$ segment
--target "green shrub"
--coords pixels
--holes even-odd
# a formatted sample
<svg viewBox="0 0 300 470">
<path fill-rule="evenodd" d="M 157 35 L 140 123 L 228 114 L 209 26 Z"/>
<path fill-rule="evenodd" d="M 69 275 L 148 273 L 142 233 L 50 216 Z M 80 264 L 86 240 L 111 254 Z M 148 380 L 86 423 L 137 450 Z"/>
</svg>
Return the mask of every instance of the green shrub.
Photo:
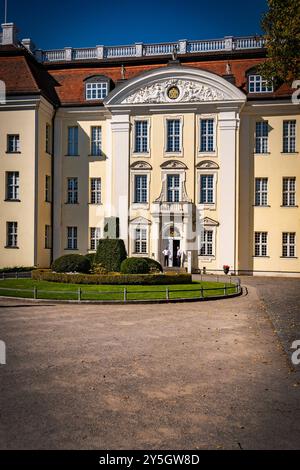
<svg viewBox="0 0 300 470">
<path fill-rule="evenodd" d="M 29 267 L 19 266 L 16 266 L 12 267 L 5 267 L 0 269 L 0 273 L 9 273 L 24 272 L 28 272 L 33 270 L 37 268 L 33 267 Z"/>
<path fill-rule="evenodd" d="M 122 274 L 148 274 L 150 270 L 150 269 L 149 265 L 145 259 L 136 257 L 129 257 L 122 262 L 120 270 Z"/>
<path fill-rule="evenodd" d="M 76 272 L 85 273 L 89 272 L 91 267 L 91 263 L 89 259 L 85 256 L 77 254 L 67 254 L 69 255 L 64 255 L 58 258 L 53 262 L 51 267 L 54 272 L 61 273 Z"/>
<path fill-rule="evenodd" d="M 149 267 L 149 272 L 152 273 L 158 273 L 163 272 L 163 269 L 160 263 L 157 261 L 153 259 L 145 257 L 146 258 L 142 258 L 148 263 Z"/>
<path fill-rule="evenodd" d="M 91 271 L 92 274 L 108 274 L 108 272 L 106 268 L 100 264 L 95 264 L 95 262 L 92 266 Z"/>
<path fill-rule="evenodd" d="M 95 260 L 95 253 L 88 253 L 84 256 L 89 259 L 91 266 L 94 264 Z"/>
<path fill-rule="evenodd" d="M 97 251 L 95 256 L 94 263 L 99 264 L 109 272 L 119 272 L 121 265 L 122 261 L 126 259 L 127 255 L 124 243 L 124 241 L 120 239 L 100 239 L 98 243 Z"/>
<path fill-rule="evenodd" d="M 160 285 L 183 284 L 188 284 L 192 282 L 192 276 L 189 274 L 174 274 L 170 275 L 160 274 L 110 274 L 106 275 L 86 274 L 77 274 L 55 273 L 50 270 L 39 269 L 32 272 L 32 279 L 63 283 L 82 284 L 114 285 Z"/>
</svg>

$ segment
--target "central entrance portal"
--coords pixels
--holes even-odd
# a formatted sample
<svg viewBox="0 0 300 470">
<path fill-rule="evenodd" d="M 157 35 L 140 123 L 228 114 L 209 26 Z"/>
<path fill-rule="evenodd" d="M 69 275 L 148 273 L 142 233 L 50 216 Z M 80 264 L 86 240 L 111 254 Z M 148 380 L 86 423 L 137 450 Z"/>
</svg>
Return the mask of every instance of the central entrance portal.
<svg viewBox="0 0 300 470">
<path fill-rule="evenodd" d="M 166 232 L 165 231 L 164 244 L 164 249 L 167 249 L 169 254 L 168 257 L 168 267 L 180 267 L 182 262 L 182 255 L 180 258 L 178 255 L 178 249 L 181 249 L 181 239 L 180 234 L 178 229 L 172 226 L 168 228 Z"/>
</svg>

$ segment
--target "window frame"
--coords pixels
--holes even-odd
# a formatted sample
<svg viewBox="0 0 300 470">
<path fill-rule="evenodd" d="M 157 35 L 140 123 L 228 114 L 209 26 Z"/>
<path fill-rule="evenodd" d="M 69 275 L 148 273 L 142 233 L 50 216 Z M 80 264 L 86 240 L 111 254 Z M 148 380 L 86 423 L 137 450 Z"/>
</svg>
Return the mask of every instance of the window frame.
<svg viewBox="0 0 300 470">
<path fill-rule="evenodd" d="M 296 232 L 282 232 L 282 258 L 296 258 Z M 291 242 L 291 235 L 293 238 L 293 242 Z M 285 255 L 285 251 L 286 249 L 286 253 Z M 285 239 L 286 236 L 286 241 Z M 291 253 L 292 250 L 292 255 Z"/>
<path fill-rule="evenodd" d="M 166 174 L 166 202 L 169 203 L 174 204 L 182 202 L 182 180 L 181 175 L 178 171 L 173 173 L 169 172 L 167 173 Z M 177 176 L 178 178 L 178 186 L 177 186 L 173 184 L 170 188 L 169 185 L 169 181 L 170 179 L 174 179 L 174 181 Z M 176 197 L 170 198 L 172 199 L 171 201 L 169 197 L 170 191 L 175 197 L 175 191 L 178 191 L 178 200 L 176 200 Z"/>
<path fill-rule="evenodd" d="M 164 152 L 168 158 L 171 155 L 182 156 L 183 154 L 183 117 L 181 116 L 169 116 L 165 118 L 165 127 Z M 179 134 L 177 135 L 173 134 L 173 139 L 177 138 L 178 136 L 179 150 L 174 150 L 169 148 L 169 123 L 172 121 L 178 121 L 179 123 Z"/>
<path fill-rule="evenodd" d="M 297 153 L 296 150 L 296 135 L 297 123 L 296 119 L 286 119 L 288 120 L 283 120 L 282 127 L 282 153 L 287 154 L 292 154 Z M 287 129 L 288 131 L 286 136 L 285 134 L 285 125 L 287 125 Z M 291 127 L 292 123 L 294 125 L 292 130 L 291 131 Z M 287 147 L 285 147 L 286 142 L 287 143 Z"/>
<path fill-rule="evenodd" d="M 282 207 L 297 207 L 296 202 L 296 177 L 283 177 L 282 180 Z M 285 189 L 285 182 L 287 182 L 287 189 Z M 292 205 L 291 203 L 291 199 L 292 199 L 294 203 Z M 293 183 L 293 187 L 291 189 L 291 183 Z M 286 202 L 285 200 L 286 197 Z"/>
<path fill-rule="evenodd" d="M 45 130 L 45 152 L 50 155 L 51 155 L 52 149 L 52 126 L 48 123 L 46 123 Z"/>
<path fill-rule="evenodd" d="M 94 101 L 103 101 L 108 95 L 110 91 L 110 78 L 103 75 L 92 75 L 94 76 L 87 77 L 84 81 L 84 97 L 85 101 L 89 102 Z M 105 89 L 105 93 L 101 92 Z M 95 93 L 92 92 L 95 91 Z M 95 94 L 95 96 L 92 95 Z"/>
<path fill-rule="evenodd" d="M 78 188 L 78 177 L 67 177 L 67 200 L 66 204 L 78 204 L 79 202 L 78 197 L 79 193 Z M 77 184 L 74 184 L 71 188 L 69 184 L 72 181 Z"/>
<path fill-rule="evenodd" d="M 102 182 L 101 177 L 90 177 L 90 204 L 93 205 L 98 205 L 102 204 Z M 96 187 L 96 184 L 94 188 L 93 187 L 93 182 L 95 182 L 99 183 L 99 187 Z"/>
<path fill-rule="evenodd" d="M 20 146 L 20 134 L 7 134 L 7 148 L 6 153 L 11 154 L 17 154 L 21 153 Z M 10 144 L 12 138 L 13 144 L 13 150 L 10 149 Z"/>
<path fill-rule="evenodd" d="M 90 247 L 89 250 L 92 251 L 96 251 L 99 241 L 101 238 L 101 231 L 100 227 L 90 227 L 90 239 L 89 237 L 90 244 L 89 242 Z M 98 236 L 95 235 L 98 233 Z"/>
<path fill-rule="evenodd" d="M 66 156 L 75 157 L 75 156 L 79 156 L 79 126 L 77 125 L 72 125 L 67 127 L 67 151 Z M 71 130 L 75 131 L 76 129 L 77 133 L 77 138 L 75 135 L 71 135 Z M 76 132 L 72 133 L 76 135 Z"/>
<path fill-rule="evenodd" d="M 50 203 L 52 202 L 52 194 L 51 179 L 51 175 L 45 175 L 45 202 Z"/>
<path fill-rule="evenodd" d="M 255 142 L 254 153 L 258 155 L 262 155 L 269 154 L 269 121 L 267 120 L 260 120 L 255 122 Z M 258 126 L 261 127 L 260 134 L 259 136 L 258 134 Z M 265 136 L 264 132 L 264 127 L 266 127 L 267 131 Z"/>
<path fill-rule="evenodd" d="M 216 154 L 216 119 L 215 117 L 207 116 L 201 116 L 199 120 L 199 137 L 198 152 L 201 154 L 207 154 L 212 155 Z M 203 146 L 202 148 L 203 137 L 203 133 L 202 124 L 205 122 L 207 122 L 206 130 L 204 135 L 206 136 L 205 145 L 205 149 Z M 212 124 L 212 133 L 208 132 L 208 123 L 211 122 Z M 212 149 L 209 149 L 209 137 L 212 137 Z"/>
<path fill-rule="evenodd" d="M 268 84 L 268 80 L 264 79 L 263 78 L 260 74 L 256 73 L 249 73 L 247 77 L 247 85 L 248 83 L 247 89 L 249 94 L 272 93 L 274 92 L 274 86 L 273 82 L 272 82 Z M 255 89 L 251 90 L 251 87 L 252 83 L 254 88 Z M 257 86 L 259 86 L 259 89 L 257 89 Z"/>
<path fill-rule="evenodd" d="M 67 246 L 66 250 L 78 250 L 78 226 L 67 226 Z"/>
<path fill-rule="evenodd" d="M 6 182 L 6 192 L 5 201 L 15 201 L 20 202 L 20 172 L 18 171 L 6 171 L 6 176 L 5 174 Z M 9 175 L 13 175 L 13 179 L 12 183 L 9 183 Z M 12 196 L 10 196 L 10 188 L 12 192 Z M 16 177 L 15 175 L 17 175 L 17 179 Z"/>
<path fill-rule="evenodd" d="M 102 126 L 96 125 L 94 125 L 90 127 L 90 156 L 95 157 L 100 157 L 103 155 L 102 150 Z M 99 135 L 94 138 L 93 135 L 94 130 L 95 130 L 99 131 Z"/>
<path fill-rule="evenodd" d="M 264 231 L 255 231 L 254 234 L 254 257 L 260 257 L 258 258 L 264 257 L 268 257 L 268 232 Z M 265 235 L 265 242 L 263 239 Z M 265 249 L 265 254 L 264 252 Z"/>
<path fill-rule="evenodd" d="M 143 225 L 138 225 L 134 227 L 134 254 L 143 255 L 148 254 L 148 227 Z M 140 235 L 138 239 L 137 237 L 137 233 L 138 231 Z M 136 248 L 138 247 L 139 249 Z M 144 247 L 145 249 L 142 248 Z"/>
<path fill-rule="evenodd" d="M 52 247 L 52 240 L 51 225 L 47 224 L 45 224 L 45 231 L 44 248 L 47 249 L 51 249 Z"/>
<path fill-rule="evenodd" d="M 215 242 L 214 240 L 215 236 L 215 232 L 214 228 L 210 227 L 204 227 L 202 231 L 201 232 L 201 239 L 200 246 L 199 255 L 202 259 L 203 257 L 210 258 L 216 257 L 215 256 L 214 250 L 215 248 Z M 211 240 L 206 239 L 208 234 L 211 234 Z M 210 254 L 206 248 L 211 247 L 211 252 Z"/>
<path fill-rule="evenodd" d="M 18 243 L 18 222 L 16 221 L 7 221 L 6 224 L 6 248 L 19 248 Z M 12 225 L 12 231 L 9 230 L 10 224 Z M 12 243 L 9 242 L 12 241 Z"/>
<path fill-rule="evenodd" d="M 257 207 L 269 207 L 268 204 L 268 177 L 255 177 L 254 185 L 255 183 L 254 192 L 254 206 Z"/>
</svg>

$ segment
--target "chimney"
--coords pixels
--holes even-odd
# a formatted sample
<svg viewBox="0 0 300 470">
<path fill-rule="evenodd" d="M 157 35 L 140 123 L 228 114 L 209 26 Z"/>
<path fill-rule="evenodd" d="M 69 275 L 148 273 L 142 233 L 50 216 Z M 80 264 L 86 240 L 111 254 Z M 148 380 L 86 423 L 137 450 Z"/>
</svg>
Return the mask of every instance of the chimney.
<svg viewBox="0 0 300 470">
<path fill-rule="evenodd" d="M 33 53 L 36 48 L 34 43 L 33 42 L 30 38 L 25 38 L 27 39 L 22 39 L 21 42 L 24 47 L 30 52 Z"/>
<path fill-rule="evenodd" d="M 14 23 L 5 23 L 1 25 L 2 27 L 2 45 L 17 45 L 17 29 Z"/>
</svg>

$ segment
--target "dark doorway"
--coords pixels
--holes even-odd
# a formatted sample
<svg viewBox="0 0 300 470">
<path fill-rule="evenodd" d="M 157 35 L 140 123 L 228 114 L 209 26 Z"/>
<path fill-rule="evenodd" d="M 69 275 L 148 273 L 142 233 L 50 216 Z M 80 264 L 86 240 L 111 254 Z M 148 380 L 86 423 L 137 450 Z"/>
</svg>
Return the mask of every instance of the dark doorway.
<svg viewBox="0 0 300 470">
<path fill-rule="evenodd" d="M 180 240 L 173 240 L 173 267 L 180 267 L 179 260 L 177 257 L 177 250 L 179 246 L 180 248 Z"/>
</svg>

